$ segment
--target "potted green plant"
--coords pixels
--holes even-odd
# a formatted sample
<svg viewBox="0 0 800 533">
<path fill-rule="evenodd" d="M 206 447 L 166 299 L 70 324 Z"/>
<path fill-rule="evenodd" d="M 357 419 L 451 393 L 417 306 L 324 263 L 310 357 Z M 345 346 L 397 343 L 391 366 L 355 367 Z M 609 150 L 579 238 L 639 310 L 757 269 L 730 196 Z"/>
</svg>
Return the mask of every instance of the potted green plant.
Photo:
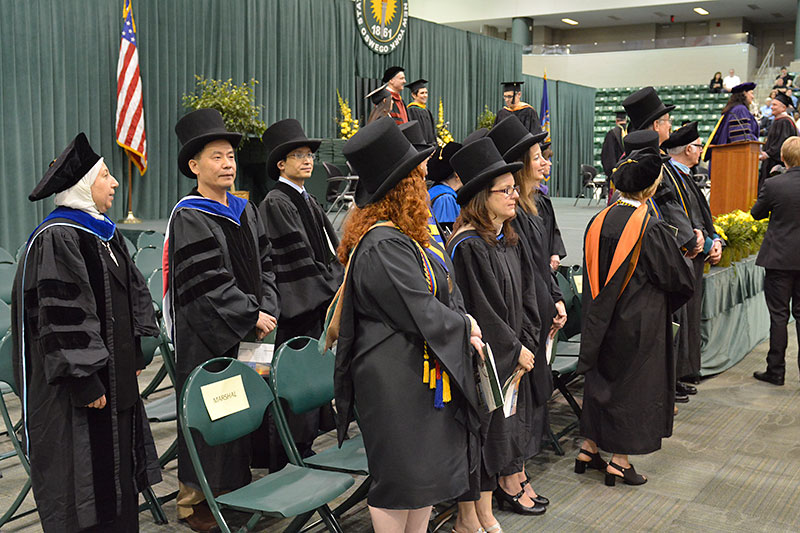
<svg viewBox="0 0 800 533">
<path fill-rule="evenodd" d="M 182 102 L 185 108 L 192 110 L 203 108 L 212 108 L 220 111 L 228 130 L 243 133 L 242 141 L 237 149 L 239 188 L 251 192 L 250 199 L 258 203 L 268 193 L 265 164 L 267 155 L 260 138 L 267 126 L 265 122 L 259 118 L 264 107 L 255 103 L 255 86 L 259 83 L 255 78 L 238 86 L 230 79 L 225 80 L 211 79 L 195 74 L 195 92 L 182 94 Z"/>
</svg>

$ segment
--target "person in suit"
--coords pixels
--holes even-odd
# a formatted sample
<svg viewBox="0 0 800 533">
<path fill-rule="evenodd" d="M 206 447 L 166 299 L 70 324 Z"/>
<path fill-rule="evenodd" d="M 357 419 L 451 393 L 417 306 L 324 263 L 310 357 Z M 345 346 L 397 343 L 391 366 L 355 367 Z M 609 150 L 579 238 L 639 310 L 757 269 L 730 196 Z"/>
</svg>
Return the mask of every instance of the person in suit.
<svg viewBox="0 0 800 533">
<path fill-rule="evenodd" d="M 767 359 L 767 369 L 763 372 L 754 372 L 755 379 L 780 386 L 784 384 L 785 364 L 785 353 L 788 341 L 787 328 L 791 302 L 791 312 L 795 319 L 798 335 L 800 339 L 800 216 L 800 136 L 791 136 L 781 146 L 781 158 L 788 170 L 783 174 L 772 177 L 765 182 L 751 211 L 752 217 L 758 220 L 770 217 L 769 226 L 755 263 L 765 268 L 764 294 L 770 315 L 770 343 Z"/>
</svg>

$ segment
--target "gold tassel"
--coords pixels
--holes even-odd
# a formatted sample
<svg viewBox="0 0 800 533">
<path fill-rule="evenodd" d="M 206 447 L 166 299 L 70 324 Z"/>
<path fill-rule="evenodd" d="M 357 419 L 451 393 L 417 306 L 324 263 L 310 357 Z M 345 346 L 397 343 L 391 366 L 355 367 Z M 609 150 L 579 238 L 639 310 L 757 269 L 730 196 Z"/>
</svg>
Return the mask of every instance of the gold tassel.
<svg viewBox="0 0 800 533">
<path fill-rule="evenodd" d="M 435 391 L 436 387 L 436 371 L 435 367 L 430 369 L 430 379 L 429 388 Z"/>
<path fill-rule="evenodd" d="M 429 383 L 430 369 L 429 360 L 429 356 L 427 350 L 427 343 L 424 343 L 424 348 L 423 353 L 424 357 L 423 372 L 423 383 Z"/>
<path fill-rule="evenodd" d="M 451 401 L 451 393 L 449 379 L 449 375 L 444 371 L 442 372 L 443 388 L 443 402 L 446 403 Z"/>
</svg>

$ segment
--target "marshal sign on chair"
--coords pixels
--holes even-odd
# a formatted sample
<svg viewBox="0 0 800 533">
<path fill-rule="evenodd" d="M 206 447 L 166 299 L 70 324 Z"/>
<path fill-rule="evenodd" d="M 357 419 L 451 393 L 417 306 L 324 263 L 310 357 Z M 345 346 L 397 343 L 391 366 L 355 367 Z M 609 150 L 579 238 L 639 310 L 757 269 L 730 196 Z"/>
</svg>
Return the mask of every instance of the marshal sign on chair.
<svg viewBox="0 0 800 533">
<path fill-rule="evenodd" d="M 387 54 L 395 50 L 399 45 L 407 31 L 408 17 L 408 0 L 358 0 L 354 2 L 357 26 L 360 34 L 367 46 L 374 52 L 380 54 Z"/>
</svg>

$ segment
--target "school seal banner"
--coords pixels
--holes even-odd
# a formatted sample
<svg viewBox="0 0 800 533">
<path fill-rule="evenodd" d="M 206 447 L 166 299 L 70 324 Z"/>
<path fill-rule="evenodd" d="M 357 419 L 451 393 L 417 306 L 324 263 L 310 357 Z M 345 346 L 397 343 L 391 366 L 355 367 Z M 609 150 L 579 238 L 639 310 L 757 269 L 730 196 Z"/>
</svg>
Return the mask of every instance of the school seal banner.
<svg viewBox="0 0 800 533">
<path fill-rule="evenodd" d="M 354 4 L 358 30 L 366 45 L 374 52 L 380 54 L 387 54 L 395 50 L 399 45 L 407 31 L 408 17 L 408 0 L 356 0 Z"/>
</svg>

